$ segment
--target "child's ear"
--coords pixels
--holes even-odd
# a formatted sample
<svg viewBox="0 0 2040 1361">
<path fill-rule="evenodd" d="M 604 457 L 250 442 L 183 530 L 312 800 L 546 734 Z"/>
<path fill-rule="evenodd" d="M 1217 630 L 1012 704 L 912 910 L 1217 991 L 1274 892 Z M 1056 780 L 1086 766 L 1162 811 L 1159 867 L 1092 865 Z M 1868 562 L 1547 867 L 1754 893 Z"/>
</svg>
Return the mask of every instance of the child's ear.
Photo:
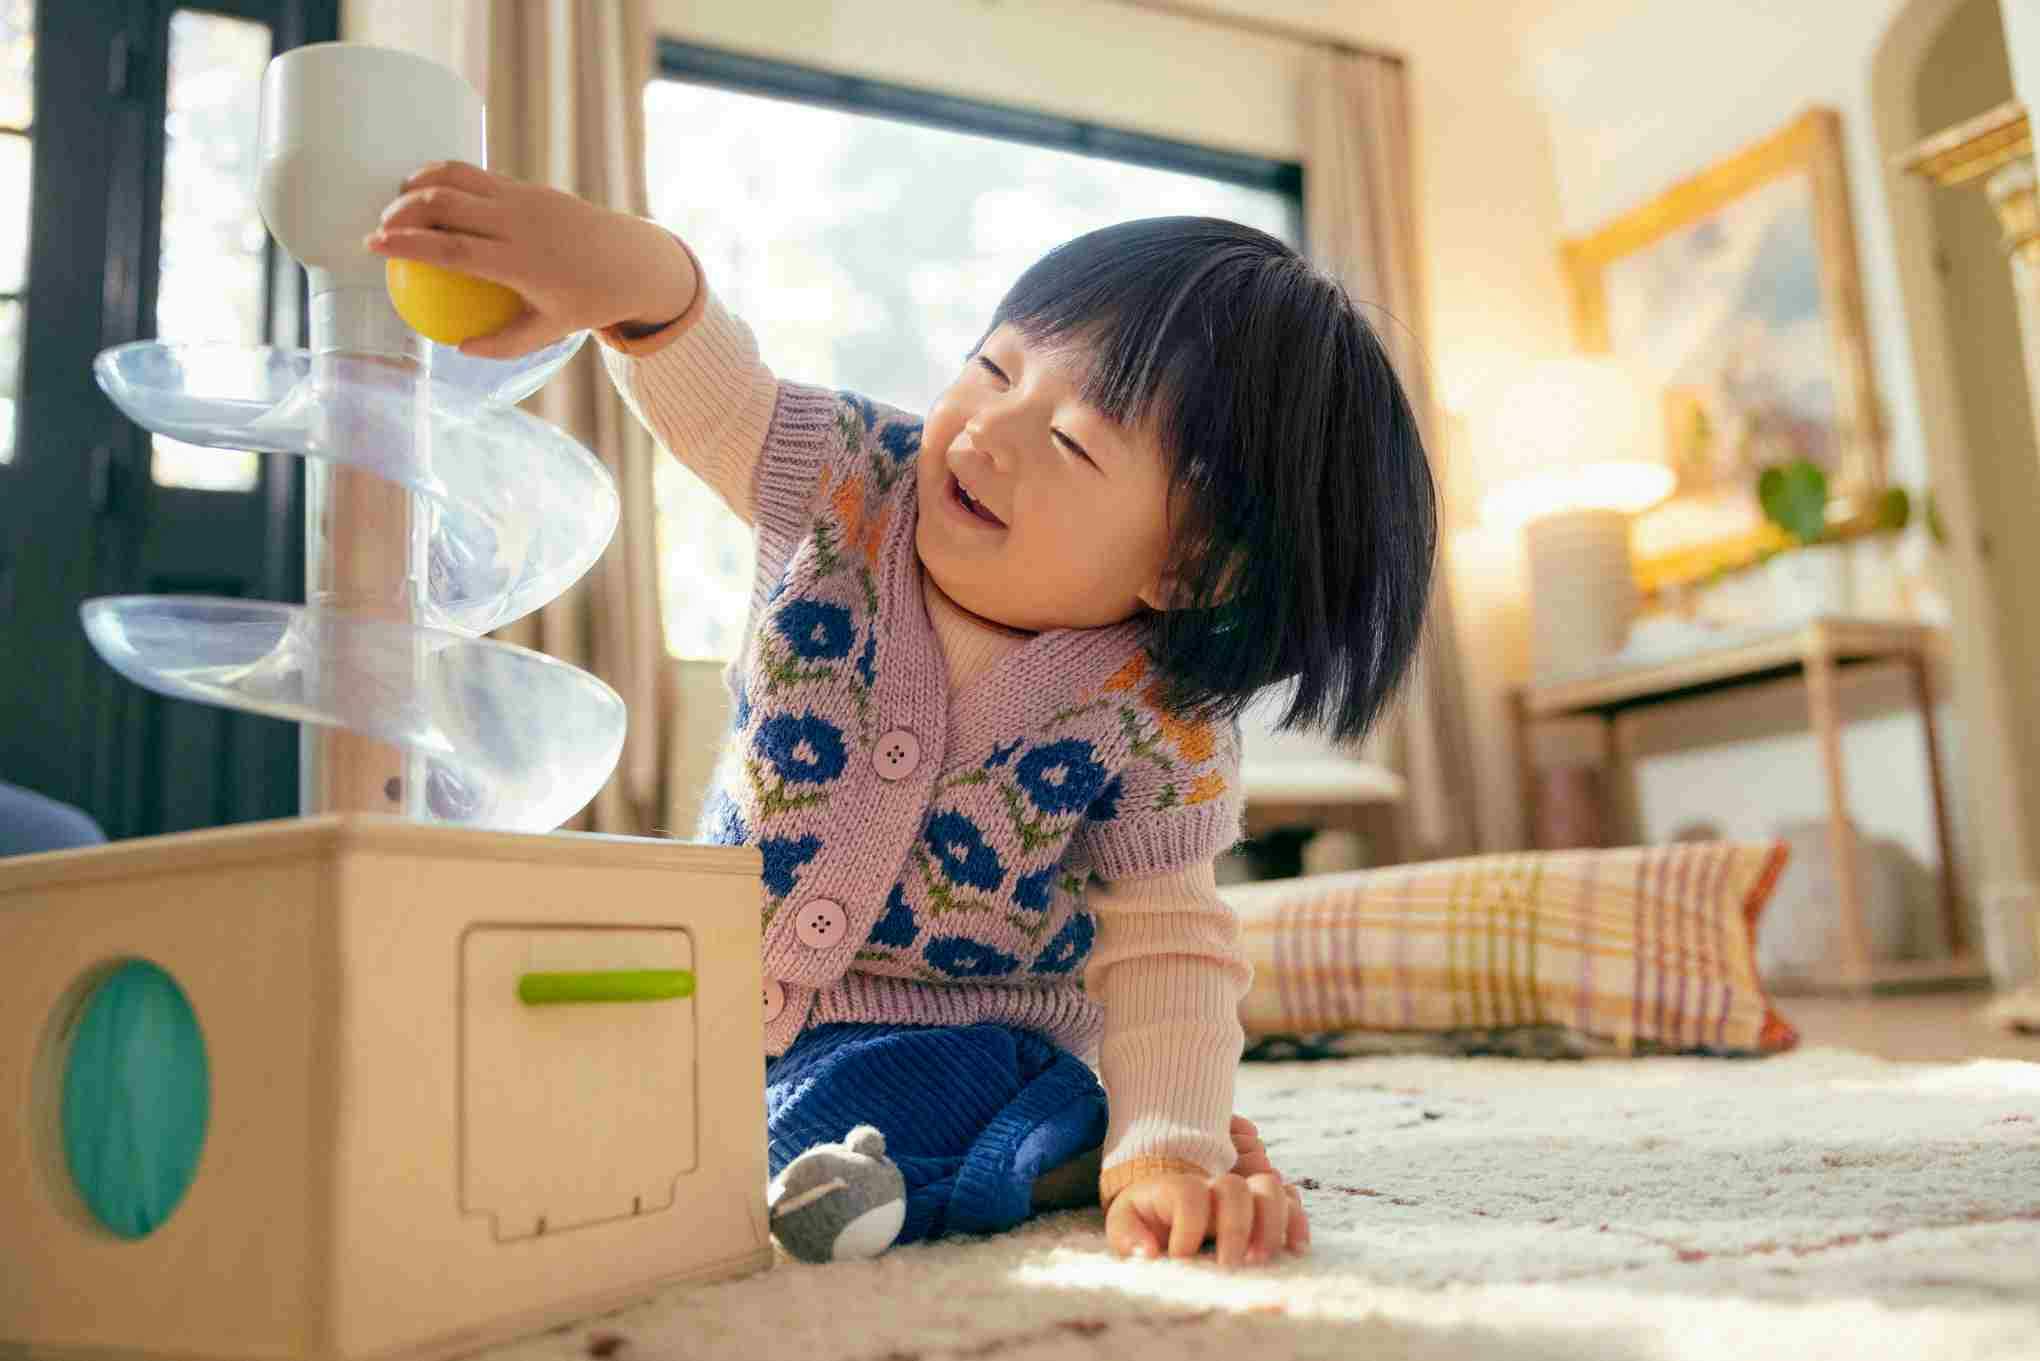
<svg viewBox="0 0 2040 1361">
<path fill-rule="evenodd" d="M 1173 573 L 1165 573 L 1146 589 L 1138 593 L 1139 601 L 1152 610 L 1165 611 L 1181 607 L 1185 602 L 1182 598 L 1184 594 L 1178 578 Z"/>
<path fill-rule="evenodd" d="M 1185 608 L 1193 604 L 1189 586 L 1174 572 L 1164 568 L 1163 573 L 1149 587 L 1138 594 L 1138 599 L 1150 608 L 1159 611 Z M 1221 603 L 1231 598 L 1236 591 L 1244 561 L 1242 556 L 1235 552 L 1222 576 L 1215 603 Z"/>
</svg>

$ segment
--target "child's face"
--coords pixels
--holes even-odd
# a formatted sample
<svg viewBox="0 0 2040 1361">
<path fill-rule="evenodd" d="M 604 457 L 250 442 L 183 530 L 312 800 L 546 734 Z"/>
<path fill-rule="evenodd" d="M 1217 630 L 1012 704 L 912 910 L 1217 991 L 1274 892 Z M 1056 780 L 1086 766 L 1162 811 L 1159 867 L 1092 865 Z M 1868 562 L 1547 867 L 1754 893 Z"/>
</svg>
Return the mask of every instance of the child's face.
<svg viewBox="0 0 2040 1361">
<path fill-rule="evenodd" d="M 1167 470 L 1159 444 L 1149 433 L 1117 425 L 1080 398 L 1084 355 L 1032 346 L 1008 324 L 997 328 L 927 414 L 918 466 L 919 516 L 916 544 L 922 564 L 947 596 L 971 612 L 1009 627 L 1033 631 L 1113 625 L 1156 603 L 1167 550 Z"/>
</svg>

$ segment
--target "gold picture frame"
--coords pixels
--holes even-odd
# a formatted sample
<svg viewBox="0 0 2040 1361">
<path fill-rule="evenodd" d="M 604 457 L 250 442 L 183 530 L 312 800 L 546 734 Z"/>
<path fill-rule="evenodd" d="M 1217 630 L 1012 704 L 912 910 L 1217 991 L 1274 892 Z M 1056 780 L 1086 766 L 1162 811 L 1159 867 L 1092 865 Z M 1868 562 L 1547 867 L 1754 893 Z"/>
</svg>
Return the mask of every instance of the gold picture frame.
<svg viewBox="0 0 2040 1361">
<path fill-rule="evenodd" d="M 1838 113 L 1816 106 L 1771 135 L 1676 185 L 1589 236 L 1564 242 L 1560 248 L 1578 346 L 1588 353 L 1612 353 L 1661 386 L 1667 456 L 1680 480 L 1673 500 L 1637 520 L 1637 577 L 1648 593 L 1749 564 L 1787 541 L 1756 508 L 1755 479 L 1761 465 L 1794 456 L 1810 457 L 1829 474 L 1831 524 L 1862 514 L 1885 485 L 1885 432 L 1875 389 Z"/>
</svg>

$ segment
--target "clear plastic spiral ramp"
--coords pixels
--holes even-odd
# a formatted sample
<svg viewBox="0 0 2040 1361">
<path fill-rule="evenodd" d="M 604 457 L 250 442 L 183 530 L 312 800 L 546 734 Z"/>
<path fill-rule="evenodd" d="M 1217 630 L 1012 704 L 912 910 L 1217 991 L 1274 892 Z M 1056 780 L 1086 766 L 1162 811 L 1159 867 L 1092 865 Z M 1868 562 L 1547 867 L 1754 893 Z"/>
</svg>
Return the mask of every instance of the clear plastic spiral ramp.
<svg viewBox="0 0 2040 1361">
<path fill-rule="evenodd" d="M 477 360 L 409 329 L 363 240 L 411 170 L 437 159 L 484 160 L 482 102 L 455 73 L 414 55 L 358 45 L 322 43 L 277 56 L 263 80 L 259 198 L 269 229 L 309 279 L 312 345 L 305 350 L 134 343 L 99 356 L 99 386 L 134 423 L 193 445 L 292 454 L 307 459 L 306 602 L 118 596 L 87 601 L 82 622 L 97 653 L 130 680 L 167 695 L 301 722 L 301 817 L 0 861 L 0 1088 L 20 1096 L 27 1118 L 1 1122 L 0 1203 L 0 1353 L 338 1358 L 451 1355 L 602 1310 L 661 1287 L 757 1271 L 772 1260 L 765 1222 L 759 860 L 753 850 L 552 831 L 592 799 L 619 759 L 627 713 L 607 684 L 557 660 L 482 636 L 556 598 L 596 563 L 619 521 L 616 485 L 590 450 L 515 405 L 569 362 L 584 336 L 512 362 Z"/>
</svg>

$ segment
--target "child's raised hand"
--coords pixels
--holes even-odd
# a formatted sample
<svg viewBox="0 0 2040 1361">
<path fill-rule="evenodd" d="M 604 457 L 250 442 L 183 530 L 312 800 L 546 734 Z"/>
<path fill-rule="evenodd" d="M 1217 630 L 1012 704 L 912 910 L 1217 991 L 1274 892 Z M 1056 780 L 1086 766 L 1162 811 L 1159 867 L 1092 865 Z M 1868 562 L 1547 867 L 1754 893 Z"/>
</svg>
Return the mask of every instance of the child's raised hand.
<svg viewBox="0 0 2040 1361">
<path fill-rule="evenodd" d="M 462 352 L 484 358 L 507 358 L 528 353 L 577 331 L 619 324 L 652 329 L 680 315 L 692 301 L 699 282 L 687 252 L 669 233 L 646 219 L 602 208 L 573 195 L 491 172 L 461 161 L 430 165 L 408 178 L 365 245 L 385 258 L 414 260 L 504 284 L 524 298 L 524 311 L 502 329 L 461 344 Z"/>
</svg>

